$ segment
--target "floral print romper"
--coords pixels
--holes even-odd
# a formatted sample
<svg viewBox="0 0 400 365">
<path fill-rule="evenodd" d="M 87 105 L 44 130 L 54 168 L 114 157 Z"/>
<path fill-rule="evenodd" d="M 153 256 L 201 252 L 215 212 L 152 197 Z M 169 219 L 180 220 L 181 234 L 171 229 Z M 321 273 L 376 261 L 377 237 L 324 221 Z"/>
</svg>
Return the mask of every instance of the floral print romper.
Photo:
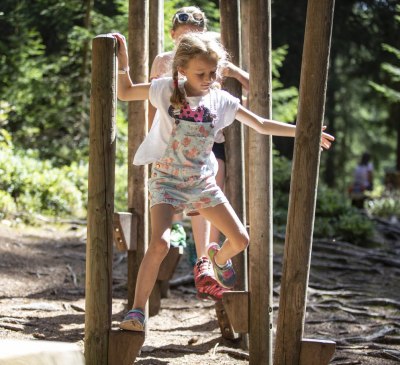
<svg viewBox="0 0 400 365">
<path fill-rule="evenodd" d="M 215 167 L 216 161 L 212 153 L 212 147 L 214 143 L 214 127 L 217 116 L 215 112 L 201 104 L 194 109 L 186 102 L 181 109 L 177 110 L 170 106 L 168 114 L 176 120 L 165 152 L 162 158 L 153 163 L 151 178 L 149 179 L 150 207 L 163 203 L 172 205 L 178 213 L 184 211 L 189 215 L 196 215 L 198 209 L 212 207 L 228 201 L 216 183 L 215 176 Z M 210 90 L 210 102 L 212 98 L 212 90 Z"/>
</svg>

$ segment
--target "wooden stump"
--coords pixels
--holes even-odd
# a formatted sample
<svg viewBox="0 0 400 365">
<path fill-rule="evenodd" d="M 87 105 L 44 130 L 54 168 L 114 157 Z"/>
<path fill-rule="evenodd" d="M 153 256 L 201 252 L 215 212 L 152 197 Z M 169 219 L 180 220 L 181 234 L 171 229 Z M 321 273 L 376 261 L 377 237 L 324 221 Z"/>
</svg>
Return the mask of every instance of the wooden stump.
<svg viewBox="0 0 400 365">
<path fill-rule="evenodd" d="M 145 338 L 145 332 L 140 332 L 117 330 L 111 330 L 109 333 L 109 342 L 108 361 L 108 365 L 132 365 L 139 354 L 144 342 Z"/>
</svg>

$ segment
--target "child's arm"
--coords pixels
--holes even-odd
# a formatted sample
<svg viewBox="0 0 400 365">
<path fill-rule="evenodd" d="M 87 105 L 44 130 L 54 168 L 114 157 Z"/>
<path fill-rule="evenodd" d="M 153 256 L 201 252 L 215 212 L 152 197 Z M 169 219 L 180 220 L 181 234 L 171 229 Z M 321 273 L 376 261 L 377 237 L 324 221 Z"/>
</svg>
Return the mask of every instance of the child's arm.
<svg viewBox="0 0 400 365">
<path fill-rule="evenodd" d="M 241 83 L 242 87 L 246 90 L 248 91 L 249 89 L 249 75 L 247 72 L 230 62 L 227 62 L 223 65 L 222 74 L 225 77 L 229 77 L 234 78 Z"/>
<path fill-rule="evenodd" d="M 264 119 L 240 105 L 238 110 L 236 114 L 236 119 L 257 131 L 258 133 L 275 136 L 295 137 L 296 126 L 272 120 Z M 321 147 L 328 149 L 331 145 L 331 142 L 334 141 L 334 137 L 322 131 L 321 143 Z M 325 128 L 323 126 L 323 131 Z"/>
<path fill-rule="evenodd" d="M 145 100 L 149 98 L 149 91 L 150 85 L 149 83 L 141 84 L 133 84 L 130 77 L 129 72 L 129 67 L 128 56 L 125 37 L 118 33 L 114 33 L 113 36 L 117 39 L 118 43 L 118 70 L 126 70 L 126 73 L 122 74 L 118 73 L 118 88 L 117 93 L 120 100 L 126 101 L 141 100 Z"/>
</svg>

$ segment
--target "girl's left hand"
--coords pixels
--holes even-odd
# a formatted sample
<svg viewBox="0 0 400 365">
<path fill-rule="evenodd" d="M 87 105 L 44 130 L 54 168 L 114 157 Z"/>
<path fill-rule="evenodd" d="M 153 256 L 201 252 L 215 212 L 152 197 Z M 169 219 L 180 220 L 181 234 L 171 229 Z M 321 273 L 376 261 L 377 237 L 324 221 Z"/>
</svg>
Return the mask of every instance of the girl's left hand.
<svg viewBox="0 0 400 365">
<path fill-rule="evenodd" d="M 324 132 L 324 131 L 326 128 L 326 126 L 323 126 L 322 129 L 321 144 L 321 150 L 325 149 L 329 149 L 331 147 L 331 143 L 336 139 L 331 135 L 329 134 Z"/>
<path fill-rule="evenodd" d="M 128 60 L 128 55 L 126 41 L 125 37 L 122 34 L 118 33 L 112 33 L 113 36 L 117 39 L 118 43 L 118 52 L 117 54 L 119 66 L 120 69 L 127 69 L 129 65 Z"/>
</svg>

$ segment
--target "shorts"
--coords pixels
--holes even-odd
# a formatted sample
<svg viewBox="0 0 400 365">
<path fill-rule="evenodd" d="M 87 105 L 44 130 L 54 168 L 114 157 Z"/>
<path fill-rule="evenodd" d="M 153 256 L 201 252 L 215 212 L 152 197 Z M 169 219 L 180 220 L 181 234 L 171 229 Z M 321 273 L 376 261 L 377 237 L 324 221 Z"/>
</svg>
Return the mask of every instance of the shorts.
<svg viewBox="0 0 400 365">
<path fill-rule="evenodd" d="M 178 170 L 176 176 L 168 172 L 164 172 L 158 169 L 153 166 L 151 177 L 149 180 L 149 190 L 150 208 L 157 204 L 165 203 L 171 205 L 175 208 L 176 213 L 184 212 L 188 215 L 198 215 L 197 210 L 211 207 L 228 202 L 224 194 L 216 183 L 215 177 L 212 173 L 208 176 L 190 176 L 180 172 L 185 169 Z"/>
<path fill-rule="evenodd" d="M 225 162 L 226 162 L 225 149 L 224 147 L 225 143 L 226 142 L 219 143 L 215 142 L 213 145 L 212 150 L 216 158 Z"/>
</svg>

